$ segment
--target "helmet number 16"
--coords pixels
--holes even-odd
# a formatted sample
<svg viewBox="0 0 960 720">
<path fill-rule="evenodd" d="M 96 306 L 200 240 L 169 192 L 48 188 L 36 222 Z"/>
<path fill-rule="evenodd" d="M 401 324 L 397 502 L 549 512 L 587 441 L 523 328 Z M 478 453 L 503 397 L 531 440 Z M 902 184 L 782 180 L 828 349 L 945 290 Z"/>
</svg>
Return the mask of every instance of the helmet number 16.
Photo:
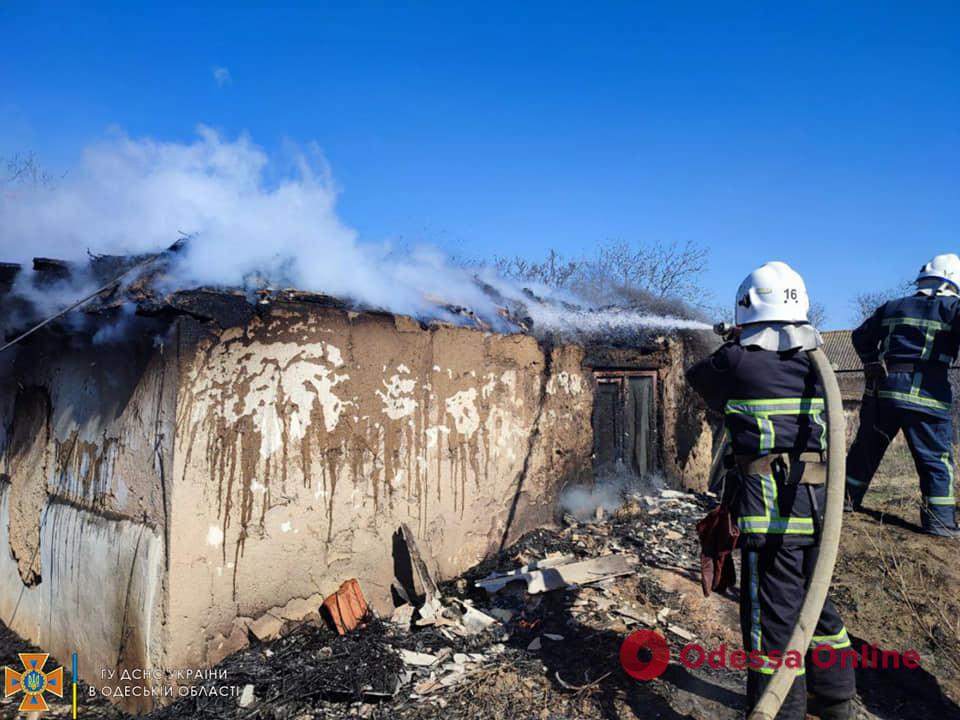
<svg viewBox="0 0 960 720">
<path fill-rule="evenodd" d="M 795 288 L 784 288 L 784 297 L 785 295 L 784 303 L 793 302 L 799 302 L 798 290 Z"/>
</svg>

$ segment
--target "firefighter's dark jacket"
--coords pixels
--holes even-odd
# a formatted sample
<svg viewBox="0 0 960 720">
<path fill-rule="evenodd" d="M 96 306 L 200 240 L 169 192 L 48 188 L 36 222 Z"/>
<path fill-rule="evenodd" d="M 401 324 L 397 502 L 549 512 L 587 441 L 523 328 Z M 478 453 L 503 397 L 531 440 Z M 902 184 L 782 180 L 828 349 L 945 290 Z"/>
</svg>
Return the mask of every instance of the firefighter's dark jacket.
<svg viewBox="0 0 960 720">
<path fill-rule="evenodd" d="M 884 399 L 896 406 L 943 418 L 950 417 L 952 397 L 948 371 L 960 347 L 960 298 L 948 295 L 929 295 L 919 294 L 883 303 L 852 335 L 853 344 L 863 363 L 882 362 L 888 370 L 886 377 L 867 387 L 866 394 Z"/>
<path fill-rule="evenodd" d="M 728 343 L 689 370 L 686 378 L 712 409 L 724 412 L 726 430 L 735 454 L 749 458 L 777 453 L 799 456 L 802 452 L 823 452 L 826 438 L 823 392 L 805 351 L 775 352 Z M 735 482 L 726 484 L 733 495 L 724 494 L 741 532 L 741 548 L 758 548 L 774 536 L 778 542 L 793 545 L 810 545 L 816 542 L 816 517 L 825 500 L 824 487 L 788 483 L 783 474 L 749 474 L 734 472 Z"/>
<path fill-rule="evenodd" d="M 711 356 L 688 369 L 687 380 L 711 408 L 724 413 L 726 426 L 735 455 L 756 456 L 778 453 L 796 454 L 822 451 L 826 436 L 823 391 L 805 351 L 773 352 L 754 347 L 745 348 L 736 343 L 726 343 Z"/>
</svg>

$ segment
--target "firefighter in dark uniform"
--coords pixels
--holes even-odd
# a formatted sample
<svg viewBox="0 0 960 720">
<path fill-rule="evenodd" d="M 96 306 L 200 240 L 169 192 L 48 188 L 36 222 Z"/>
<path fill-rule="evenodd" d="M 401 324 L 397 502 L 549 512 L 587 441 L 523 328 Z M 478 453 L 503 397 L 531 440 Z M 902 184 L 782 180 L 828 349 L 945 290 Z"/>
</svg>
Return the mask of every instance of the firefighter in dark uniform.
<svg viewBox="0 0 960 720">
<path fill-rule="evenodd" d="M 920 516 L 923 531 L 937 536 L 960 537 L 957 525 L 953 458 L 952 395 L 948 372 L 960 346 L 960 259 L 954 254 L 938 255 L 922 268 L 917 279 L 918 292 L 914 295 L 885 303 L 851 335 L 853 344 L 864 364 L 866 386 L 861 407 L 859 431 L 847 457 L 847 510 L 858 509 L 887 448 L 899 431 L 903 431 L 918 472 L 922 497 Z"/>
<path fill-rule="evenodd" d="M 740 615 L 744 649 L 762 660 L 748 667 L 747 697 L 749 709 L 755 705 L 776 669 L 798 617 L 818 553 L 819 533 L 825 501 L 826 424 L 823 391 L 805 351 L 820 346 L 820 336 L 808 322 L 809 301 L 802 277 L 783 262 L 770 262 L 751 273 L 738 289 L 734 338 L 688 371 L 687 380 L 713 409 L 723 412 L 734 455 L 734 468 L 726 477 L 724 498 L 739 526 L 741 552 Z M 814 666 L 811 652 L 824 659 L 851 645 L 845 626 L 828 597 L 821 614 L 813 641 L 778 718 L 802 720 L 806 716 L 808 691 L 814 697 L 811 711 L 831 720 L 853 718 L 854 668 L 836 663 L 827 669 Z"/>
</svg>

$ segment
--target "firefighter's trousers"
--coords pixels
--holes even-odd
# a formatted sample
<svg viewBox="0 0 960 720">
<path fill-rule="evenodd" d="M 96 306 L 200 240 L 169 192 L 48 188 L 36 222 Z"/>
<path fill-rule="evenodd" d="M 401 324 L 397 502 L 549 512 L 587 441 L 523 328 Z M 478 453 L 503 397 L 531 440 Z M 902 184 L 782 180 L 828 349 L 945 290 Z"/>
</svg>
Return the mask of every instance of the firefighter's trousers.
<svg viewBox="0 0 960 720">
<path fill-rule="evenodd" d="M 847 457 L 847 495 L 855 506 L 860 506 L 887 448 L 899 431 L 903 431 L 914 461 L 919 478 L 922 497 L 921 522 L 925 530 L 941 528 L 951 529 L 956 527 L 952 445 L 953 433 L 951 420 L 896 405 L 892 400 L 868 396 L 864 396 L 861 408 L 859 430 Z"/>
</svg>

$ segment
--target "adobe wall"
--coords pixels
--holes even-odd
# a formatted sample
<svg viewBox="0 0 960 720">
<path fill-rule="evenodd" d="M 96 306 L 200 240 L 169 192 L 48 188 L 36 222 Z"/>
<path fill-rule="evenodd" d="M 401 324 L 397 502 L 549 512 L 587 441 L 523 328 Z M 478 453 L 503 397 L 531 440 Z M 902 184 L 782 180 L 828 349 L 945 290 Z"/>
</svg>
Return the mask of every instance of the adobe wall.
<svg viewBox="0 0 960 720">
<path fill-rule="evenodd" d="M 81 676 L 96 677 L 102 669 L 178 669 L 212 664 L 246 641 L 246 622 L 293 599 L 329 594 L 346 578 L 357 576 L 374 607 L 387 612 L 393 576 L 393 535 L 402 522 L 415 529 L 428 564 L 439 579 L 453 577 L 521 534 L 555 518 L 557 492 L 565 483 L 590 478 L 594 381 L 583 348 L 565 345 L 546 350 L 528 335 L 505 336 L 448 326 L 425 327 L 407 318 L 296 304 L 260 307 L 251 321 L 223 330 L 183 315 L 168 326 L 139 318 L 123 343 L 96 345 L 78 335 L 42 334 L 0 358 L 0 550 L 0 620 L 62 661 L 78 651 Z M 690 488 L 703 485 L 709 463 L 709 425 L 680 380 L 687 353 L 682 342 L 663 340 L 656 349 L 629 352 L 658 373 L 664 473 Z"/>
<path fill-rule="evenodd" d="M 717 432 L 704 402 L 685 380 L 685 370 L 708 351 L 711 338 L 698 334 L 690 333 L 666 341 L 666 358 L 659 374 L 662 390 L 664 438 L 663 442 L 664 468 L 668 478 L 675 478 L 678 486 L 693 491 L 701 492 L 708 489 L 715 454 L 720 449 L 714 445 L 721 436 Z"/>
<path fill-rule="evenodd" d="M 63 662 L 78 651 L 81 676 L 90 677 L 102 668 L 154 668 L 163 663 L 164 551 L 164 467 L 171 467 L 175 394 L 174 363 L 154 344 L 149 321 L 140 342 L 121 345 L 94 345 L 77 337 L 39 336 L 0 357 L 0 621 Z"/>
<path fill-rule="evenodd" d="M 392 537 L 402 521 L 415 530 L 428 564 L 440 579 L 455 576 L 522 532 L 553 517 L 556 491 L 566 479 L 590 472 L 592 380 L 582 372 L 582 350 L 565 346 L 546 354 L 532 337 L 498 335 L 454 327 L 425 328 L 406 318 L 279 304 L 246 326 L 208 335 L 182 320 L 170 538 L 170 662 L 183 666 L 214 661 L 243 632 L 234 619 L 256 616 L 291 599 L 333 592 L 342 580 L 357 576 L 374 607 L 388 611 L 393 568 Z"/>
</svg>

